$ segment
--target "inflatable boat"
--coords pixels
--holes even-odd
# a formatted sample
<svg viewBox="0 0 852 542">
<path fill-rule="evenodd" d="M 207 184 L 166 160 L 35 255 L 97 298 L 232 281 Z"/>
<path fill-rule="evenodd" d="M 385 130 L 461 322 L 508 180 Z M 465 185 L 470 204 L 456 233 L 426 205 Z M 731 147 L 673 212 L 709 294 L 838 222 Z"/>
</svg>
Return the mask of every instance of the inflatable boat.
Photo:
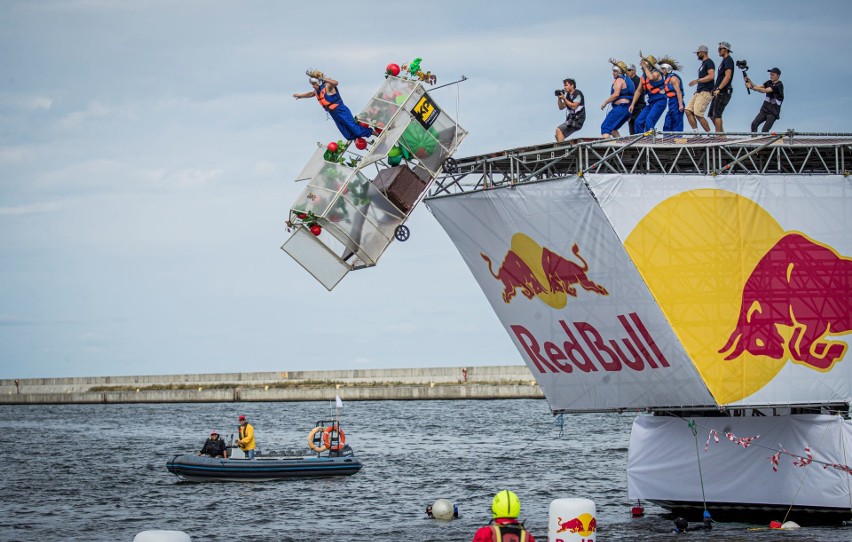
<svg viewBox="0 0 852 542">
<path fill-rule="evenodd" d="M 251 460 L 243 457 L 214 458 L 192 454 L 178 454 L 167 462 L 167 470 L 182 479 L 188 481 L 265 481 L 304 477 L 318 477 L 349 476 L 359 471 L 363 467 L 347 444 L 340 452 L 331 452 L 327 455 L 317 454 L 299 454 L 287 453 L 280 455 L 260 455 Z"/>
</svg>

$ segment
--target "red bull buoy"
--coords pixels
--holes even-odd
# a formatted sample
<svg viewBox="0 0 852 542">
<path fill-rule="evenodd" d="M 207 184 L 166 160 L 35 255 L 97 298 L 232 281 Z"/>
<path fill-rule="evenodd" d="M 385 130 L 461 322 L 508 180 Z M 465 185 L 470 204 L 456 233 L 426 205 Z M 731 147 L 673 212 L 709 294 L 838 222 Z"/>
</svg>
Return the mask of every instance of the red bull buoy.
<svg viewBox="0 0 852 542">
<path fill-rule="evenodd" d="M 552 542 L 559 540 L 563 542 L 594 542 L 596 538 L 597 523 L 596 516 L 596 506 L 592 500 L 580 498 L 565 498 L 552 500 L 549 509 L 548 532 L 548 540 Z"/>
</svg>

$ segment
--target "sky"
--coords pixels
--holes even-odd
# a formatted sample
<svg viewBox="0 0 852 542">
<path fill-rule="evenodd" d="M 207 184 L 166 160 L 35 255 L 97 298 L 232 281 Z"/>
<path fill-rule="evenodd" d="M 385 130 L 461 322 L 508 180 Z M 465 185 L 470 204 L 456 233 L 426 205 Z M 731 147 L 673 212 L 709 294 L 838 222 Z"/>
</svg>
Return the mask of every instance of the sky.
<svg viewBox="0 0 852 542">
<path fill-rule="evenodd" d="M 780 67 L 787 97 L 774 130 L 847 133 L 851 105 L 848 31 L 852 2 L 680 2 L 675 9 L 628 2 L 590 2 L 571 5 L 532 1 L 343 2 L 318 8 L 308 3 L 280 2 L 61 0 L 32 2 L 0 0 L 0 378 L 355 369 L 523 364 L 522 359 L 450 240 L 423 204 L 409 218 L 410 240 L 391 244 L 376 267 L 348 274 L 330 293 L 279 248 L 288 237 L 283 222 L 304 186 L 293 181 L 318 145 L 341 137 L 314 99 L 295 101 L 291 94 L 309 90 L 304 70 L 315 67 L 338 81 L 344 100 L 356 114 L 382 82 L 386 64 L 422 59 L 422 67 L 438 75 L 438 85 L 467 76 L 467 82 L 434 91 L 433 98 L 470 133 L 455 156 L 460 157 L 552 141 L 555 127 L 564 120 L 552 94 L 567 76 L 575 79 L 588 104 L 588 119 L 578 137 L 597 137 L 611 80 L 610 57 L 637 63 L 639 51 L 679 59 L 686 82 L 697 76 L 696 46 L 707 43 L 715 62 L 718 41 L 730 41 L 735 60 L 746 59 L 754 82 L 766 81 L 769 67 Z M 764 95 L 747 95 L 740 79 L 723 120 L 727 131 L 747 131 Z"/>
</svg>

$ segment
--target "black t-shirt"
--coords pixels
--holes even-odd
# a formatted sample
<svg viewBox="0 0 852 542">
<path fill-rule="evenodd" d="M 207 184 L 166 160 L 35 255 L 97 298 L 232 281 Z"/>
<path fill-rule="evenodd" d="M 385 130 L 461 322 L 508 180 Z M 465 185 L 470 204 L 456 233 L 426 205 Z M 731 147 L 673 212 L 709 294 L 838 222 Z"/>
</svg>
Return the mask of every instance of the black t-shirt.
<svg viewBox="0 0 852 542">
<path fill-rule="evenodd" d="M 644 89 L 641 85 L 641 78 L 637 74 L 630 78 L 633 82 L 636 89 L 640 89 L 640 96 L 636 103 L 634 110 L 643 108 L 646 104 L 646 97 Z"/>
<path fill-rule="evenodd" d="M 698 77 L 699 79 L 706 76 L 711 69 L 715 70 L 715 64 L 713 60 L 707 57 L 702 63 L 698 71 Z M 713 90 L 713 81 L 707 81 L 698 83 L 696 88 L 696 92 L 709 92 Z"/>
<path fill-rule="evenodd" d="M 731 70 L 731 78 L 726 85 L 721 91 L 724 93 L 731 93 L 733 88 L 732 82 L 733 84 L 734 61 L 730 55 L 724 58 L 720 64 L 716 79 L 716 88 L 718 88 L 724 78 L 726 70 Z"/>
<path fill-rule="evenodd" d="M 773 84 L 771 80 L 767 80 L 763 85 L 764 88 L 771 88 L 773 92 L 765 94 L 765 101 L 776 105 L 780 106 L 784 99 L 784 91 L 783 84 L 780 80 Z"/>
</svg>

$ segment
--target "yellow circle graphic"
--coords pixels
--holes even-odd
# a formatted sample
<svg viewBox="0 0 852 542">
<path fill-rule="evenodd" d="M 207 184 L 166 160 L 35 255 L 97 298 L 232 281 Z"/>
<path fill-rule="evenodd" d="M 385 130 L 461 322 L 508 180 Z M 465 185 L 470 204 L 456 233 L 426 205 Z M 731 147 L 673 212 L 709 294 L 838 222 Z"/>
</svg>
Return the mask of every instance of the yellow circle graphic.
<svg viewBox="0 0 852 542">
<path fill-rule="evenodd" d="M 736 359 L 726 361 L 719 352 L 736 326 L 742 299 L 743 285 L 762 256 L 784 235 L 784 231 L 770 214 L 750 199 L 731 192 L 715 189 L 698 189 L 679 194 L 663 201 L 648 213 L 628 236 L 625 246 L 657 302 L 716 400 L 721 404 L 736 402 L 759 390 L 778 373 L 787 361 L 744 353 Z"/>
</svg>

